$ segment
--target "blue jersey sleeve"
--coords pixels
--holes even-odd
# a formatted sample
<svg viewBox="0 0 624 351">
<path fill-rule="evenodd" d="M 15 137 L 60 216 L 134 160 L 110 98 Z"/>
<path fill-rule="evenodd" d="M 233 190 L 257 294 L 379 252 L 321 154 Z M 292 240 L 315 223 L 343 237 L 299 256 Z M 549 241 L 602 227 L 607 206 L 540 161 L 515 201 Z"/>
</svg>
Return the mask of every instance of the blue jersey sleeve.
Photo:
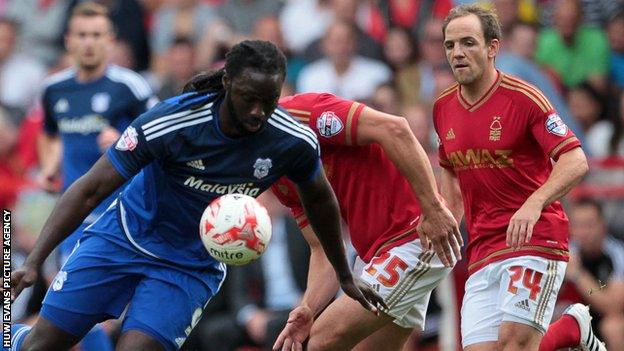
<svg viewBox="0 0 624 351">
<path fill-rule="evenodd" d="M 161 114 L 154 111 L 150 110 L 133 121 L 125 130 L 117 142 L 107 152 L 107 156 L 113 165 L 122 176 L 128 179 L 135 175 L 144 167 L 155 160 L 162 160 L 166 159 L 168 154 L 164 138 L 154 138 L 146 137 L 145 132 L 159 123 L 159 118 L 163 118 Z"/>
<path fill-rule="evenodd" d="M 287 177 L 296 183 L 300 184 L 309 182 L 314 180 L 318 174 L 321 168 L 319 148 L 315 149 L 305 142 L 301 142 L 296 153 L 298 156 L 291 168 L 288 172 Z"/>
<path fill-rule="evenodd" d="M 43 92 L 42 97 L 42 105 L 44 117 L 44 129 L 45 133 L 50 135 L 54 135 L 58 134 L 58 127 L 55 117 L 54 119 L 53 107 L 51 106 L 51 102 L 49 96 L 49 89 L 46 88 Z"/>
</svg>

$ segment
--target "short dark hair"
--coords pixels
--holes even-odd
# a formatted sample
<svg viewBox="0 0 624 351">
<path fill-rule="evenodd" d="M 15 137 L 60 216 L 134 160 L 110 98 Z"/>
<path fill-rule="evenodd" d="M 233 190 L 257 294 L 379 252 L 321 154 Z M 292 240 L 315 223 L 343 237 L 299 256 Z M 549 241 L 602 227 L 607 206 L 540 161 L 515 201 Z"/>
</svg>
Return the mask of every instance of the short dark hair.
<svg viewBox="0 0 624 351">
<path fill-rule="evenodd" d="M 495 11 L 487 9 L 478 5 L 470 4 L 472 5 L 463 5 L 457 6 L 451 9 L 447 17 L 445 18 L 443 26 L 443 34 L 445 37 L 445 32 L 448 25 L 451 20 L 472 14 L 478 17 L 480 21 L 484 37 L 487 43 L 494 39 L 500 40 L 502 37 L 502 33 L 499 19 L 495 12 Z"/>
<path fill-rule="evenodd" d="M 96 17 L 101 16 L 105 17 L 110 20 L 109 13 L 107 7 L 98 3 L 89 1 L 91 2 L 84 2 L 77 5 L 72 11 L 71 18 L 78 17 Z"/>
<path fill-rule="evenodd" d="M 597 212 L 600 218 L 604 218 L 603 213 L 603 207 L 601 203 L 595 199 L 590 197 L 583 197 L 574 202 L 574 207 L 582 207 L 586 206 L 593 207 Z"/>
<path fill-rule="evenodd" d="M 224 89 L 222 82 L 222 77 L 227 73 L 228 77 L 232 79 L 239 75 L 245 68 L 252 68 L 263 73 L 272 74 L 278 74 L 285 78 L 286 72 L 286 59 L 283 53 L 272 43 L 268 41 L 254 40 L 245 40 L 235 45 L 226 55 L 225 67 L 213 72 L 202 72 L 190 79 L 185 85 L 183 89 L 184 93 L 193 91 L 202 92 L 218 92 Z"/>
</svg>

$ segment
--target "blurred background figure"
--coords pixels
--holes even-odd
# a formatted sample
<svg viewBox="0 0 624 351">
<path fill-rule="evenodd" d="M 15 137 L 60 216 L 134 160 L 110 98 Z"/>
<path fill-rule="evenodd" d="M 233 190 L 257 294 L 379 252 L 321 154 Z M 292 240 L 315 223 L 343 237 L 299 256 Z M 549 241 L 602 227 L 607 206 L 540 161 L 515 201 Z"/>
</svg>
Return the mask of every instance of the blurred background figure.
<svg viewBox="0 0 624 351">
<path fill-rule="evenodd" d="M 192 41 L 185 37 L 176 37 L 167 52 L 164 79 L 157 95 L 159 99 L 163 100 L 176 95 L 180 94 L 186 82 L 196 74 L 194 62 L 195 56 L 195 47 Z"/>
<path fill-rule="evenodd" d="M 46 76 L 46 69 L 45 65 L 31 55 L 18 52 L 16 46 L 18 39 L 18 30 L 17 23 L 5 17 L 0 17 L 0 104 L 10 112 L 10 116 L 14 123 L 19 124 L 21 119 L 33 102 L 38 92 L 38 85 L 32 82 L 39 82 Z"/>
<path fill-rule="evenodd" d="M 329 28 L 323 40 L 323 50 L 325 57 L 314 62 L 302 69 L 297 85 L 297 92 L 329 92 L 347 99 L 358 100 L 366 100 L 371 98 L 377 86 L 391 79 L 391 71 L 384 63 L 363 57 L 356 54 L 356 30 L 353 24 L 348 22 L 335 22 Z"/>
<path fill-rule="evenodd" d="M 582 23 L 583 10 L 579 0 L 557 0 L 555 5 L 554 20 L 554 27 L 544 29 L 538 37 L 536 56 L 537 61 L 555 72 L 568 89 L 586 80 L 597 89 L 605 91 L 609 64 L 609 51 L 605 32 L 600 28 L 590 27 Z"/>
<path fill-rule="evenodd" d="M 589 199 L 581 199 L 572 205 L 572 209 L 570 213 L 571 237 L 574 248 L 566 272 L 566 284 L 562 289 L 557 303 L 564 305 L 568 302 L 581 302 L 590 306 L 593 318 L 592 322 L 594 331 L 598 332 L 609 350 L 624 350 L 624 243 L 611 235 L 602 213 L 602 207 L 597 201 Z"/>
</svg>

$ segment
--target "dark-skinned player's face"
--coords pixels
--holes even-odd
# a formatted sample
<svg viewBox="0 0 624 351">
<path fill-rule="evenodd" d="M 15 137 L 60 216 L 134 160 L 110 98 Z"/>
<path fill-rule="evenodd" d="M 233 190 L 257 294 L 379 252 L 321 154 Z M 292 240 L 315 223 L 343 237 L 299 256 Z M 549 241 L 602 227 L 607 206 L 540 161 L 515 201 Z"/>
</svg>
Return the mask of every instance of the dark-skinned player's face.
<svg viewBox="0 0 624 351">
<path fill-rule="evenodd" d="M 234 128 L 241 134 L 252 134 L 261 131 L 274 111 L 277 106 L 284 78 L 282 74 L 272 74 L 264 73 L 252 68 L 246 68 L 231 80 L 226 76 L 224 79 L 225 87 L 228 92 L 225 102 Z"/>
</svg>

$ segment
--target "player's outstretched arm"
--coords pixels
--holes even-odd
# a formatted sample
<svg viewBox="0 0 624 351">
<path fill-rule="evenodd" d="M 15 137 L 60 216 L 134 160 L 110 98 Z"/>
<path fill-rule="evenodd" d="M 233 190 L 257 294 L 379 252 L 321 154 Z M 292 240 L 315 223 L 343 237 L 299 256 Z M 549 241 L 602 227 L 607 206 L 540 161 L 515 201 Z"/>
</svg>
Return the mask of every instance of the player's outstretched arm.
<svg viewBox="0 0 624 351">
<path fill-rule="evenodd" d="M 589 168 L 586 157 L 583 151 L 579 146 L 562 154 L 556 162 L 550 175 L 546 182 L 540 187 L 526 200 L 522 206 L 511 218 L 507 230 L 507 245 L 515 249 L 521 248 L 524 244 L 529 242 L 531 238 L 534 226 L 537 222 L 541 214 L 542 209 L 560 198 L 571 190 L 583 177 L 588 172 Z"/>
<path fill-rule="evenodd" d="M 23 266 L 14 272 L 11 279 L 12 293 L 12 299 L 16 298 L 24 288 L 34 283 L 38 269 L 53 249 L 63 240 L 79 227 L 88 214 L 117 188 L 126 181 L 116 170 L 106 156 L 102 156 L 86 174 L 79 179 L 62 195 L 44 226 L 34 248 L 28 256 Z"/>
<path fill-rule="evenodd" d="M 427 154 L 410 129 L 408 122 L 403 118 L 381 112 L 365 106 L 359 117 L 357 138 L 358 144 L 377 143 L 381 145 L 385 153 L 408 181 L 417 197 L 424 216 L 419 225 L 419 232 L 430 240 L 434 249 L 443 263 L 449 267 L 453 265 L 453 259 L 451 255 L 451 248 L 458 260 L 461 258 L 460 246 L 463 244 L 458 225 L 450 211 L 443 205 L 438 196 L 434 175 Z"/>
<path fill-rule="evenodd" d="M 298 192 L 310 223 L 320 242 L 327 257 L 331 263 L 335 271 L 342 289 L 350 297 L 356 300 L 365 308 L 376 313 L 378 305 L 386 306 L 380 296 L 369 287 L 362 284 L 354 278 L 348 265 L 344 246 L 341 237 L 339 208 L 335 195 L 322 169 L 317 178 L 310 182 L 298 185 Z"/>
<path fill-rule="evenodd" d="M 284 328 L 273 346 L 273 350 L 301 350 L 304 342 L 309 336 L 315 316 L 319 314 L 329 303 L 338 291 L 339 285 L 332 267 L 325 254 L 321 244 L 316 235 L 310 226 L 307 226 L 301 230 L 310 247 L 310 258 L 307 284 L 307 288 L 299 305 L 289 314 L 289 318 Z"/>
</svg>

